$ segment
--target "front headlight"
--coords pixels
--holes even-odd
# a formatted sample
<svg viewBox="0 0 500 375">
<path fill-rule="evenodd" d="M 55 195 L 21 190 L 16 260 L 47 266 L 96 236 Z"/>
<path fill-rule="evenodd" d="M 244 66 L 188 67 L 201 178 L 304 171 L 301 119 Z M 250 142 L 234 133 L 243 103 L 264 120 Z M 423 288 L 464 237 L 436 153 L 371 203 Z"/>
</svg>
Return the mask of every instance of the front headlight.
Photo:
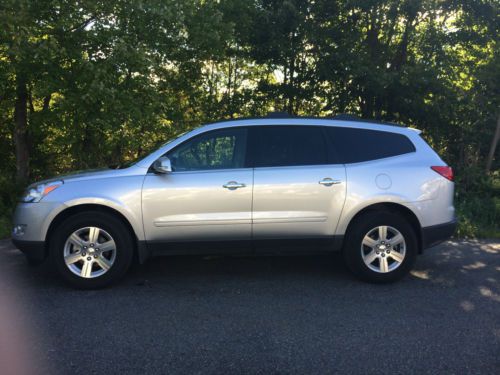
<svg viewBox="0 0 500 375">
<path fill-rule="evenodd" d="M 40 201 L 44 197 L 51 192 L 63 184 L 63 181 L 54 181 L 49 183 L 39 184 L 33 187 L 28 189 L 22 197 L 20 202 L 29 203 L 36 203 Z"/>
</svg>

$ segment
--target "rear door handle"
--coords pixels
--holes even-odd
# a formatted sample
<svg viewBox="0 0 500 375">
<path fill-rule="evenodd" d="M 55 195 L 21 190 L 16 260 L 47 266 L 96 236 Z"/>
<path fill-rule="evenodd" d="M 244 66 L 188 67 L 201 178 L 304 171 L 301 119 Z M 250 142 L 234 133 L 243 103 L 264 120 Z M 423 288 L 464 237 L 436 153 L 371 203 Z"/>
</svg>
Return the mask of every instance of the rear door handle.
<svg viewBox="0 0 500 375">
<path fill-rule="evenodd" d="M 331 186 L 335 184 L 339 184 L 342 182 L 339 180 L 334 180 L 331 178 L 325 178 L 321 180 L 320 179 L 319 184 L 326 186 Z"/>
<path fill-rule="evenodd" d="M 234 190 L 240 188 L 246 187 L 247 186 L 243 183 L 239 183 L 235 181 L 230 181 L 222 186 L 222 187 L 230 190 Z"/>
</svg>

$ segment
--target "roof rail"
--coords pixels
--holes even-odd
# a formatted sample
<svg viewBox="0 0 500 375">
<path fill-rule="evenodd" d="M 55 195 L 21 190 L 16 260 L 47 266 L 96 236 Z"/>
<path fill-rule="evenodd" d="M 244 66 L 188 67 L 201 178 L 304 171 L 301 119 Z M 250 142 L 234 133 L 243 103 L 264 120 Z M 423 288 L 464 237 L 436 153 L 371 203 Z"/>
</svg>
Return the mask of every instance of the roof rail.
<svg viewBox="0 0 500 375">
<path fill-rule="evenodd" d="M 363 119 L 355 115 L 347 114 L 339 114 L 332 117 L 331 118 L 336 120 L 353 121 L 362 121 Z"/>
<path fill-rule="evenodd" d="M 276 111 L 274 112 L 268 112 L 265 118 L 288 118 L 297 117 L 286 112 L 280 111 Z"/>
<path fill-rule="evenodd" d="M 355 122 L 362 122 L 376 124 L 387 125 L 401 127 L 406 127 L 403 125 L 391 122 L 376 120 L 366 119 L 355 115 L 349 114 L 340 114 L 332 116 L 321 117 L 303 116 L 298 116 L 290 114 L 286 112 L 269 112 L 266 116 L 260 117 L 243 117 L 226 119 L 204 124 L 205 125 L 209 125 L 214 123 L 234 121 L 245 120 L 273 119 L 307 119 L 330 120 L 348 121 Z"/>
<path fill-rule="evenodd" d="M 343 121 L 364 122 L 372 123 L 375 124 L 388 125 L 401 127 L 405 127 L 404 125 L 398 124 L 393 122 L 377 120 L 373 119 L 374 120 L 362 118 L 358 116 L 349 114 L 339 114 L 332 117 L 331 118 L 331 119 Z"/>
</svg>

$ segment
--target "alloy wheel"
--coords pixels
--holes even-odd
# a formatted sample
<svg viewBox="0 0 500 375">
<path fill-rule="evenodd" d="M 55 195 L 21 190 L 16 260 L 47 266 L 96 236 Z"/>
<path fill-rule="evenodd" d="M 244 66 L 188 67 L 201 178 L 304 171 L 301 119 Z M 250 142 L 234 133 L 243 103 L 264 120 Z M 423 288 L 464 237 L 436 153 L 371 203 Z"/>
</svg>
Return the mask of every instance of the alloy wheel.
<svg viewBox="0 0 500 375">
<path fill-rule="evenodd" d="M 65 263 L 69 270 L 76 275 L 83 278 L 95 278 L 103 275 L 108 272 L 115 262 L 116 256 L 116 245 L 114 240 L 110 234 L 101 228 L 95 227 L 84 227 L 73 232 L 66 240 L 63 253 Z"/>
<path fill-rule="evenodd" d="M 361 248 L 362 258 L 366 266 L 371 270 L 380 273 L 387 273 L 393 271 L 403 263 L 406 252 L 406 243 L 403 235 L 396 229 L 390 226 L 378 226 L 367 232 L 362 241 Z"/>
</svg>

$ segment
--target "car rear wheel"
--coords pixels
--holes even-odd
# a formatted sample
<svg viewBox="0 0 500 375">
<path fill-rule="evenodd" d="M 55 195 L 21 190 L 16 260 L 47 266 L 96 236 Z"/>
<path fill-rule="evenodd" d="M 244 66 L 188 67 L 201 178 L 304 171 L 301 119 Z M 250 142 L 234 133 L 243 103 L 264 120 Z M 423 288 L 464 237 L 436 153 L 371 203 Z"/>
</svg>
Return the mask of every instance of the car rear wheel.
<svg viewBox="0 0 500 375">
<path fill-rule="evenodd" d="M 415 262 L 418 248 L 416 235 L 412 227 L 405 218 L 397 214 L 388 212 L 369 212 L 356 219 L 349 229 L 344 248 L 344 257 L 348 266 L 353 273 L 363 280 L 370 282 L 391 282 L 401 279 L 411 270 Z"/>
<path fill-rule="evenodd" d="M 66 219 L 60 226 L 55 229 L 54 234 L 50 242 L 50 257 L 61 276 L 77 288 L 90 289 L 104 287 L 114 282 L 123 276 L 131 265 L 133 257 L 133 238 L 125 224 L 119 219 L 112 215 L 97 211 L 78 213 Z"/>
</svg>

